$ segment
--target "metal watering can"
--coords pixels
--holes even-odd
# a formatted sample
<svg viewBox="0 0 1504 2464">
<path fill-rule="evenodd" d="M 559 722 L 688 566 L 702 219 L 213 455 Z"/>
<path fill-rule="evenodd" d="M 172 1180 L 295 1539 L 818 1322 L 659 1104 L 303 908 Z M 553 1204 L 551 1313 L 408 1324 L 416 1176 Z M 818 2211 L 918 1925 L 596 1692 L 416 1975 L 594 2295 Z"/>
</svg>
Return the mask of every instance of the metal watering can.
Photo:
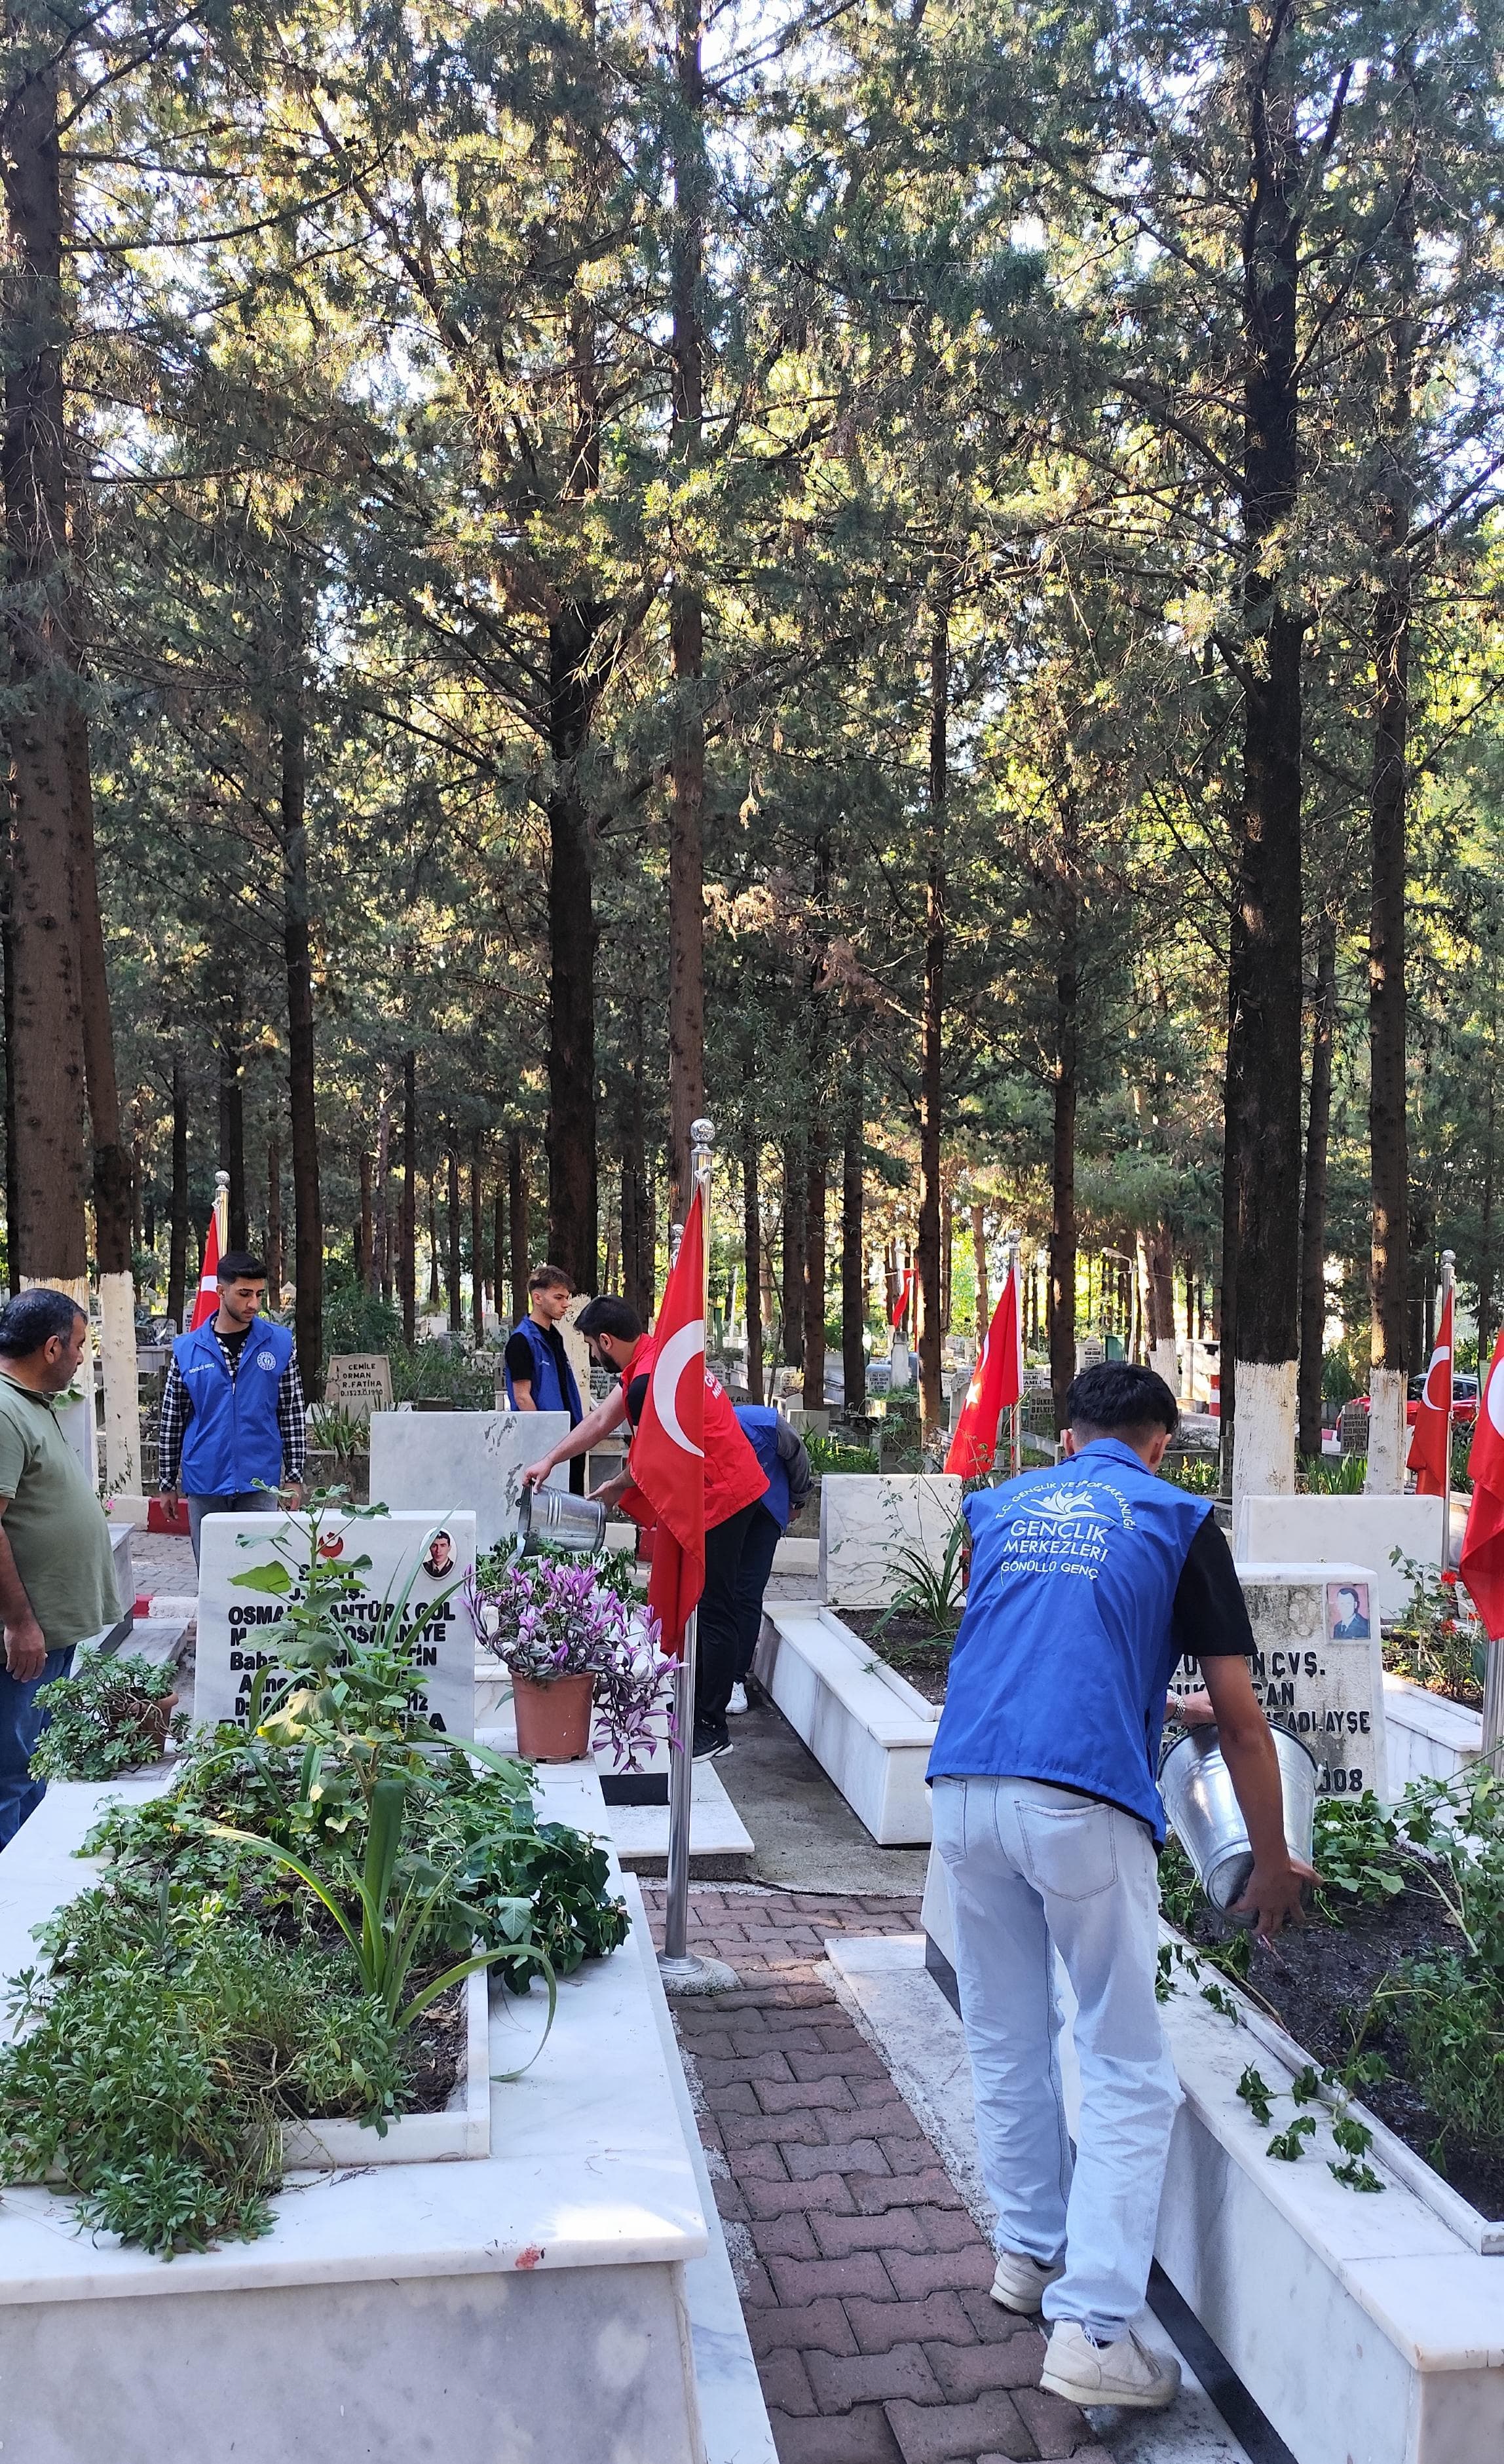
<svg viewBox="0 0 1504 2464">
<path fill-rule="evenodd" d="M 1171 1827 L 1186 1852 L 1207 1899 L 1224 1913 L 1242 1896 L 1253 1869 L 1253 1853 L 1213 1724 L 1190 1728 L 1165 1751 L 1159 1780 Z M 1318 1772 L 1314 1756 L 1300 1740 L 1278 1727 L 1272 1728 L 1281 1774 L 1285 1837 L 1294 1856 L 1311 1862 Z"/>
<path fill-rule="evenodd" d="M 608 1513 L 604 1503 L 548 1487 L 523 1489 L 519 1502 L 515 1552 L 518 1559 L 540 1553 L 549 1545 L 584 1556 L 596 1555 L 604 1545 Z"/>
</svg>

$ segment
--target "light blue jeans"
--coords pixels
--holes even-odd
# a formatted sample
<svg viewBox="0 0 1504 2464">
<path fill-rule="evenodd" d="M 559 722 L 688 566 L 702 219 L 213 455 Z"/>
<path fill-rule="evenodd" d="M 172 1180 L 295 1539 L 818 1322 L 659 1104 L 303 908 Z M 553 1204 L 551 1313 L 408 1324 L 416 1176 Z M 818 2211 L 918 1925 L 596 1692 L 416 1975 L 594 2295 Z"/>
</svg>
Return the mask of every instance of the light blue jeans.
<svg viewBox="0 0 1504 2464">
<path fill-rule="evenodd" d="M 954 1912 L 960 1997 L 972 2071 L 983 2180 L 999 2214 L 999 2246 L 1051 2265 L 1064 2255 L 1065 2273 L 1043 2297 L 1045 2317 L 1076 2321 L 1101 2342 L 1119 2338 L 1144 2302 L 1171 2129 L 1182 2097 L 1155 2002 L 1159 1901 L 1155 1846 L 1146 1825 L 1122 1811 L 1041 1782 L 981 1776 L 937 1780 L 932 1791 L 935 1839 L 947 1870 Z M 1057 2057 L 1061 2020 L 1052 1969 L 1057 1950 L 1078 2003 L 1073 2035 L 1082 2083 L 1073 2168 Z"/>
</svg>

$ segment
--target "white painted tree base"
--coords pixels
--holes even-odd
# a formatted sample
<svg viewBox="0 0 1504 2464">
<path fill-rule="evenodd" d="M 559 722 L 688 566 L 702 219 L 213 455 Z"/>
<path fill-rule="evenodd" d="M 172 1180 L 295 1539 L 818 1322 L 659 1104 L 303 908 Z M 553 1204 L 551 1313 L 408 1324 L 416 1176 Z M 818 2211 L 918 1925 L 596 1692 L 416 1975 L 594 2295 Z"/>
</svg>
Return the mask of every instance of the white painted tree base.
<svg viewBox="0 0 1504 2464">
<path fill-rule="evenodd" d="M 135 1334 L 133 1280 L 129 1272 L 100 1275 L 100 1353 L 104 1401 L 105 1480 L 107 1490 L 138 1493 L 142 1487 L 139 1394 Z"/>
<path fill-rule="evenodd" d="M 1401 1372 L 1376 1368 L 1371 1372 L 1368 1454 L 1364 1485 L 1365 1493 L 1402 1494 L 1405 1486 L 1405 1458 L 1408 1437 L 1406 1422 L 1406 1379 Z"/>
<path fill-rule="evenodd" d="M 1272 1364 L 1237 1360 L 1235 1367 L 1235 1409 L 1232 1485 L 1234 1505 L 1245 1495 L 1285 1495 L 1294 1494 L 1297 1402 L 1297 1363 L 1294 1360 Z"/>
</svg>

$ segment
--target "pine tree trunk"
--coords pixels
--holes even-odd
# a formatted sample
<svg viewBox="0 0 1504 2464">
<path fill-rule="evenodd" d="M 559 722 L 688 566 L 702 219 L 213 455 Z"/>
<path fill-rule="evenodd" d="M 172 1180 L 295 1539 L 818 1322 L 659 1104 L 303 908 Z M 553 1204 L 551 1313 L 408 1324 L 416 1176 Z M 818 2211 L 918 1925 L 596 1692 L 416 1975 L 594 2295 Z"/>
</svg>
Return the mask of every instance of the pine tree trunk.
<svg viewBox="0 0 1504 2464">
<path fill-rule="evenodd" d="M 0 917 L 0 952 L 4 961 L 3 1023 L 5 1053 L 5 1183 L 9 1291 L 12 1296 L 20 1290 L 18 1163 L 19 1146 L 16 1121 L 14 1051 L 15 1047 L 15 973 L 13 921 L 13 874 L 11 858 L 11 841 L 8 833 L 6 845 L 5 898 Z"/>
<path fill-rule="evenodd" d="M 526 1160 L 521 1133 L 514 1130 L 508 1136 L 508 1158 L 512 1303 L 514 1323 L 520 1323 L 528 1309 L 527 1287 L 530 1240 Z"/>
<path fill-rule="evenodd" d="M 550 962 L 549 1051 L 549 1110 L 545 1140 L 548 1165 L 549 1255 L 585 1289 L 594 1289 L 598 1263 L 598 1169 L 595 1043 L 595 967 L 597 934 L 593 911 L 593 863 L 591 820 L 572 767 L 587 732 L 587 713 L 575 664 L 588 652 L 589 628 L 561 621 L 550 628 L 551 737 L 559 784 L 549 796 L 550 862 L 548 898 Z"/>
<path fill-rule="evenodd" d="M 166 1313 L 177 1332 L 184 1331 L 189 1228 L 188 1149 L 188 1101 L 187 1078 L 182 1052 L 174 1047 L 172 1062 L 171 1184 Z"/>
<path fill-rule="evenodd" d="M 743 1213 L 743 1277 L 746 1333 L 746 1386 L 752 1403 L 761 1404 L 764 1395 L 763 1327 L 762 1311 L 762 1243 L 760 1176 L 761 1147 L 755 1113 L 749 1097 L 742 1118 L 741 1152 Z"/>
<path fill-rule="evenodd" d="M 403 1185 L 399 1215 L 398 1287 L 405 1344 L 410 1349 L 416 1340 L 416 1203 L 417 1159 L 415 1055 L 409 1048 L 404 1056 Z"/>
<path fill-rule="evenodd" d="M 49 1282 L 87 1299 L 85 1074 L 66 738 L 77 685 L 71 671 L 65 556 L 68 498 L 62 362 L 70 328 L 61 277 L 63 235 L 55 31 L 14 12 L 9 28 L 19 55 L 11 69 L 1 162 L 7 213 L 9 268 L 3 311 L 6 416 L 0 449 L 8 557 L 8 732 L 11 755 L 13 1019 L 10 1056 L 14 1081 L 15 1217 L 10 1227 L 12 1269 L 25 1284 Z"/>
<path fill-rule="evenodd" d="M 785 1143 L 783 1153 L 784 1208 L 783 1238 L 782 1365 L 801 1370 L 804 1362 L 804 1294 L 806 1274 L 805 1221 L 807 1196 L 806 1159 L 803 1140 L 790 1137 Z"/>
<path fill-rule="evenodd" d="M 1329 910 L 1318 920 L 1301 1237 L 1301 1307 L 1297 1450 L 1302 1457 L 1319 1457 L 1322 1443 L 1322 1383 L 1326 1309 L 1325 1266 L 1329 1147 L 1336 1018 L 1336 923 Z"/>
<path fill-rule="evenodd" d="M 245 1249 L 248 1240 L 248 1216 L 241 1045 L 242 1032 L 239 990 L 235 987 L 231 997 L 218 1044 L 218 1093 L 219 1164 L 229 1177 L 227 1214 L 229 1248 Z"/>
<path fill-rule="evenodd" d="M 507 1212 L 506 1180 L 504 1170 L 498 1168 L 493 1195 L 493 1234 L 494 1305 L 498 1318 L 504 1330 L 509 1326 L 506 1275 L 507 1244 Z"/>
<path fill-rule="evenodd" d="M 296 562 L 290 559 L 284 602 L 284 675 L 281 730 L 280 813 L 284 914 L 284 947 L 289 1029 L 289 1089 L 294 1212 L 295 1343 L 306 1393 L 315 1391 L 322 1351 L 323 1237 L 316 1100 L 315 1040 L 306 815 L 306 741 L 302 696 L 303 625 L 300 584 Z"/>
<path fill-rule="evenodd" d="M 970 1212 L 976 1294 L 976 1336 L 979 1353 L 990 1326 L 991 1302 L 984 1205 L 973 1203 Z"/>
<path fill-rule="evenodd" d="M 843 1143 L 842 1188 L 842 1322 L 843 1414 L 862 1414 L 866 1400 L 864 1204 L 865 1185 L 865 1091 L 864 1056 L 859 1044 L 853 1055 L 853 1073 L 848 1090 Z"/>
<path fill-rule="evenodd" d="M 447 1291 L 448 1322 L 451 1332 L 459 1332 L 463 1324 L 462 1290 L 460 1180 L 456 1142 L 452 1124 L 449 1128 L 446 1156 L 447 1183 Z"/>
<path fill-rule="evenodd" d="M 375 1194 L 373 1287 L 388 1302 L 392 1288 L 389 1195 L 391 1106 L 389 1096 L 384 1094 L 378 1120 L 378 1136 L 375 1162 Z"/>
<path fill-rule="evenodd" d="M 282 1305 L 283 1249 L 283 1229 L 280 1177 L 281 1168 L 280 1139 L 274 1133 L 267 1142 L 266 1265 L 268 1281 L 267 1299 L 270 1309 L 279 1310 Z"/>
<path fill-rule="evenodd" d="M 484 1341 L 484 1256 L 482 1177 L 482 1134 L 477 1129 L 473 1135 L 471 1164 L 472 1330 L 477 1347 Z"/>
<path fill-rule="evenodd" d="M 428 1178 L 428 1238 L 429 1276 L 427 1305 L 431 1313 L 437 1309 L 443 1295 L 440 1266 L 440 1244 L 438 1223 L 436 1177 L 431 1172 Z"/>
<path fill-rule="evenodd" d="M 1073 802 L 1068 801 L 1061 814 L 1061 840 L 1055 885 L 1056 938 L 1055 1009 L 1051 1084 L 1051 1221 L 1050 1241 L 1050 1351 L 1053 1409 L 1057 1432 L 1067 1425 L 1067 1397 L 1075 1373 L 1075 1291 L 1077 1238 L 1075 1196 L 1074 1145 L 1079 1068 L 1079 903 L 1078 818 Z"/>
<path fill-rule="evenodd" d="M 373 1292 L 376 1287 L 376 1265 L 373 1188 L 373 1155 L 363 1146 L 359 1158 L 360 1207 L 356 1262 L 358 1280 L 365 1290 Z"/>
<path fill-rule="evenodd" d="M 826 1231 L 827 1195 L 827 1153 L 823 1133 L 814 1127 L 807 1141 L 805 1215 L 804 1366 L 803 1399 L 806 1410 L 825 1408 L 827 1247 Z"/>
<path fill-rule="evenodd" d="M 96 1258 L 99 1281 L 106 1485 L 113 1494 L 142 1493 L 141 1424 L 135 1331 L 135 1288 L 132 1257 L 136 1181 L 131 1156 L 122 1140 L 98 875 L 88 724 L 82 698 L 76 693 L 67 713 L 67 759 L 72 832 L 71 855 L 77 919 L 82 1043 L 92 1141 Z M 82 677 L 82 584 L 77 582 L 72 596 L 75 673 Z"/>
<path fill-rule="evenodd" d="M 1246 939 L 1246 965 L 1229 1040 L 1228 1074 L 1237 1212 L 1235 1493 L 1289 1493 L 1294 1485 L 1300 1266 L 1299 1237 L 1303 1003 L 1301 870 L 1301 674 L 1303 621 L 1285 561 L 1298 500 L 1297 199 L 1301 169 L 1290 57 L 1292 11 L 1268 29 L 1255 26 L 1249 54 L 1253 178 L 1243 240 L 1244 437 L 1242 498 L 1244 539 L 1244 796 L 1237 832 L 1236 891 Z"/>
<path fill-rule="evenodd" d="M 1410 471 L 1413 412 L 1415 241 L 1412 184 L 1405 179 L 1389 241 L 1397 306 L 1386 338 L 1388 363 L 1379 424 L 1378 541 L 1380 586 L 1373 623 L 1375 694 L 1369 796 L 1372 890 L 1369 961 L 1371 1232 L 1370 1427 L 1366 1487 L 1373 1492 L 1402 1492 L 1405 1479 L 1406 1299 L 1410 1261 L 1406 1099 L 1405 892 L 1409 652 L 1412 593 L 1410 533 L 1414 488 Z"/>
<path fill-rule="evenodd" d="M 920 1067 L 919 1171 L 918 1244 L 920 1307 L 919 1373 L 921 1423 L 925 1440 L 933 1440 L 940 1430 L 942 1414 L 941 1373 L 942 1301 L 941 1282 L 940 1158 L 944 1001 L 949 670 L 948 599 L 944 599 L 934 613 L 930 649 L 928 810 Z"/>
<path fill-rule="evenodd" d="M 702 708 L 703 610 L 696 579 L 680 570 L 671 589 L 670 647 L 675 693 L 671 750 L 672 792 L 669 841 L 669 1034 L 671 1210 L 682 1222 L 691 1193 L 690 1131 L 704 1110 L 703 878 L 705 741 Z M 702 302 L 704 213 L 707 188 L 699 0 L 675 0 L 676 112 L 673 137 L 674 215 L 671 243 L 673 414 L 671 455 L 680 485 L 692 474 L 701 445 L 706 339 Z"/>
</svg>

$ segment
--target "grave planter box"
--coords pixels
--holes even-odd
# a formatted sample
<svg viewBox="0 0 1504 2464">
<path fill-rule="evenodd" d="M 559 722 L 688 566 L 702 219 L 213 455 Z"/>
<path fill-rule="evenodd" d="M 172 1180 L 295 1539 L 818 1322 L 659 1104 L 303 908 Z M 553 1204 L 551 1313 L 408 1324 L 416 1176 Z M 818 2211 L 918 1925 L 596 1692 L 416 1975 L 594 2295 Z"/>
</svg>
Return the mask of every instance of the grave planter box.
<svg viewBox="0 0 1504 2464">
<path fill-rule="evenodd" d="M 1423 1777 L 1449 1781 L 1467 1763 L 1477 1759 L 1482 1749 L 1482 1713 L 1387 1672 L 1383 1679 L 1387 1742 L 1388 1795 L 1397 1800 L 1409 1783 Z"/>
<path fill-rule="evenodd" d="M 836 1616 L 816 1606 L 771 1601 L 765 1613 L 754 1668 L 760 1682 L 879 1845 L 927 1845 L 932 1836 L 929 1793 L 923 1777 L 938 1725 L 939 1711 Z"/>
</svg>

